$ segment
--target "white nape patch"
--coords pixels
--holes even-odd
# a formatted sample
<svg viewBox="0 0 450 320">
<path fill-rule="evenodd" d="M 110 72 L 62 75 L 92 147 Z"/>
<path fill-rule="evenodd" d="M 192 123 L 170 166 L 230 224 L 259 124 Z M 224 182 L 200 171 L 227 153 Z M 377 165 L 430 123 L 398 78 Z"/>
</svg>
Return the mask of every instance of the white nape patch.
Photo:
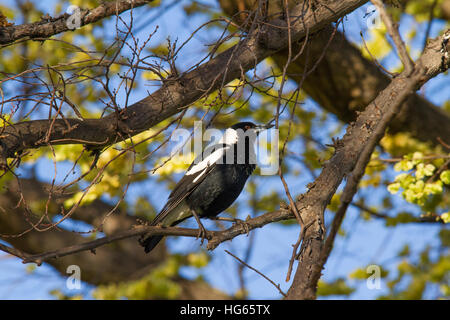
<svg viewBox="0 0 450 320">
<path fill-rule="evenodd" d="M 226 150 L 230 148 L 228 145 L 227 147 L 223 147 L 216 150 L 209 155 L 200 162 L 196 164 L 190 169 L 186 172 L 186 175 L 190 175 L 194 174 L 203 170 L 204 172 L 197 177 L 195 178 L 193 182 L 197 181 L 199 177 L 201 177 L 209 166 L 215 163 L 222 158 Z"/>
<path fill-rule="evenodd" d="M 224 134 L 220 140 L 219 143 L 223 144 L 232 145 L 237 143 L 238 141 L 238 132 L 235 130 L 231 128 L 228 128 L 224 133 Z"/>
</svg>

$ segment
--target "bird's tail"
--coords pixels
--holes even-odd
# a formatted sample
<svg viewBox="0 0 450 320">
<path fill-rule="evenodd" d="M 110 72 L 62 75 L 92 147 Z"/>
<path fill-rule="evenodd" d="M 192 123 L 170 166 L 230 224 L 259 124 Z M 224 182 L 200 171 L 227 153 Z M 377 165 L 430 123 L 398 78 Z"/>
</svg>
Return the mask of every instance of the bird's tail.
<svg viewBox="0 0 450 320">
<path fill-rule="evenodd" d="M 149 236 L 146 233 L 139 238 L 139 241 L 140 245 L 144 247 L 145 253 L 148 253 L 155 248 L 158 243 L 162 240 L 164 236 L 161 235 Z M 154 226 L 158 225 L 160 221 L 159 216 L 157 216 L 152 222 L 149 226 Z"/>
<path fill-rule="evenodd" d="M 169 211 L 165 211 L 166 207 L 165 206 L 159 215 L 152 221 L 151 226 L 161 225 L 159 226 L 169 227 L 174 226 L 178 224 L 186 219 L 190 216 L 190 212 L 188 207 L 183 203 Z M 155 248 L 158 243 L 162 240 L 164 236 L 160 235 L 155 235 L 151 236 L 143 235 L 139 240 L 140 244 L 145 248 L 145 252 L 148 253 Z"/>
<path fill-rule="evenodd" d="M 145 253 L 148 253 L 156 247 L 158 243 L 162 240 L 164 236 L 160 235 L 150 236 L 143 235 L 141 239 L 139 239 L 139 243 L 146 249 L 144 249 Z M 164 224 L 164 226 L 171 226 L 169 227 L 175 226 L 186 219 L 187 218 L 184 218 L 177 221 L 175 221 L 167 225 Z M 159 224 L 155 221 L 150 224 L 154 226 L 157 225 Z"/>
<path fill-rule="evenodd" d="M 145 249 L 145 253 L 148 253 L 155 248 L 158 243 L 163 239 L 163 237 L 162 235 L 158 235 L 156 236 L 152 236 L 142 239 L 141 239 L 140 243 Z"/>
<path fill-rule="evenodd" d="M 164 236 L 160 235 L 148 236 L 145 233 L 139 240 L 140 245 L 144 247 L 145 253 L 148 253 L 156 247 L 158 243 L 162 240 Z M 157 226 L 159 221 L 158 217 L 156 219 L 152 221 L 151 226 Z"/>
</svg>

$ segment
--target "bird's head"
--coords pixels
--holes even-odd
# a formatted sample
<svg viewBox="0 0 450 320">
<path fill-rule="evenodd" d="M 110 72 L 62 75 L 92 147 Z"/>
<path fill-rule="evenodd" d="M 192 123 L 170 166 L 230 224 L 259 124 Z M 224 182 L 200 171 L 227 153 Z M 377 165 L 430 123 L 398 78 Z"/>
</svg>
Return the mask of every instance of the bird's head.
<svg viewBox="0 0 450 320">
<path fill-rule="evenodd" d="M 273 127 L 271 124 L 257 125 L 251 122 L 240 122 L 233 125 L 225 131 L 222 141 L 227 144 L 234 144 L 248 140 L 254 142 L 259 133 L 265 130 L 269 129 Z"/>
<path fill-rule="evenodd" d="M 262 131 L 272 128 L 273 126 L 272 124 L 256 125 L 254 123 L 250 122 L 240 122 L 235 124 L 230 128 L 236 130 L 240 129 L 244 132 L 250 131 L 255 133 L 258 134 Z"/>
</svg>

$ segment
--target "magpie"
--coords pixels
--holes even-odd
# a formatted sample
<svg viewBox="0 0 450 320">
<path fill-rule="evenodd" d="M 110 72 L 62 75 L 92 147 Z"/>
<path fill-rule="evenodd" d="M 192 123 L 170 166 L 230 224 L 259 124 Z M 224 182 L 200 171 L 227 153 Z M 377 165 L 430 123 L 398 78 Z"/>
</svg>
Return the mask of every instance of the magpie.
<svg viewBox="0 0 450 320">
<path fill-rule="evenodd" d="M 243 189 L 247 180 L 256 167 L 256 156 L 253 146 L 258 134 L 262 131 L 274 127 L 270 123 L 265 125 L 256 125 L 251 122 L 240 122 L 226 129 L 221 139 L 215 144 L 204 149 L 202 153 L 191 164 L 182 178 L 176 185 L 170 194 L 167 203 L 151 223 L 152 226 L 160 226 L 165 227 L 174 226 L 194 215 L 201 231 L 205 231 L 199 219 L 215 217 L 230 206 L 237 198 Z M 144 248 L 146 253 L 150 252 L 161 240 L 163 235 L 151 236 L 144 235 L 138 240 Z"/>
</svg>

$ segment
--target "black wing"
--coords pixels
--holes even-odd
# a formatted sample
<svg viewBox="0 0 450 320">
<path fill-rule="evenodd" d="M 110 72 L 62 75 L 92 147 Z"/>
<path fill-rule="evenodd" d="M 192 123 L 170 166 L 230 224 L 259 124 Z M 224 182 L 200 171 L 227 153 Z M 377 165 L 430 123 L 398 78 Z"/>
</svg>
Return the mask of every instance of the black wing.
<svg viewBox="0 0 450 320">
<path fill-rule="evenodd" d="M 160 212 L 155 218 L 152 222 L 152 225 L 155 225 L 164 220 L 165 217 L 184 200 L 187 196 L 193 192 L 215 166 L 215 163 L 207 166 L 205 170 L 201 170 L 193 174 L 187 175 L 186 173 L 182 178 L 177 184 L 169 196 L 168 200 L 166 204 Z M 200 156 L 199 156 L 192 162 L 187 171 L 188 172 L 194 165 L 199 163 L 206 157 L 212 153 L 220 148 L 224 148 L 228 146 L 221 144 L 216 144 L 205 149 Z"/>
</svg>

